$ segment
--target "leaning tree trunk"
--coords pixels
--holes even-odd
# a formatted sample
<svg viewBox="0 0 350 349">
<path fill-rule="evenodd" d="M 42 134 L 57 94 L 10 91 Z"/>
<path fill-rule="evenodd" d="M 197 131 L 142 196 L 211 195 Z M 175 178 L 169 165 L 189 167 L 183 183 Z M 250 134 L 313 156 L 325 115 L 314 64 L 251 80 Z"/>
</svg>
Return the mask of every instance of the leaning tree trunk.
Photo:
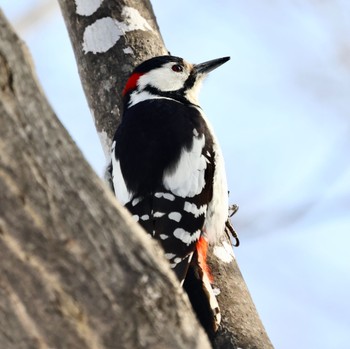
<svg viewBox="0 0 350 349">
<path fill-rule="evenodd" d="M 82 83 L 105 153 L 108 154 L 112 138 L 120 118 L 120 110 L 122 106 L 121 92 L 130 73 L 137 64 L 148 58 L 159 55 L 167 54 L 151 5 L 148 0 L 140 1 L 132 0 L 104 1 L 94 2 L 94 6 L 87 6 L 93 2 L 86 0 L 59 0 L 74 50 Z M 218 298 L 222 313 L 222 324 L 218 333 L 212 343 L 215 348 L 272 348 L 272 345 L 261 322 L 233 254 L 230 242 L 224 238 L 221 242 L 210 250 L 209 260 L 216 283 L 221 292 Z"/>
<path fill-rule="evenodd" d="M 165 349 L 211 348 L 208 340 L 193 314 L 188 300 L 177 286 L 177 281 L 158 247 L 132 220 L 89 166 L 76 146 L 55 116 L 36 81 L 24 45 L 13 32 L 0 11 L 0 253 L 0 349 L 35 349 L 64 348 L 75 349 L 150 348 Z"/>
</svg>

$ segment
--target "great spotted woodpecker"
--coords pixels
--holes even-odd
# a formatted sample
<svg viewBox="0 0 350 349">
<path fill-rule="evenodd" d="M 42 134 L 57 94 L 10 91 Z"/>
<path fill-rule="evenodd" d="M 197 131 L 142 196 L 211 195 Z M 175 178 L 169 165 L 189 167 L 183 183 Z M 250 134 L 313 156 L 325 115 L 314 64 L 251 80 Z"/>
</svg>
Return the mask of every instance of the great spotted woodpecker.
<svg viewBox="0 0 350 349">
<path fill-rule="evenodd" d="M 181 285 L 189 278 L 188 287 L 199 280 L 204 290 L 200 297 L 197 291 L 190 290 L 189 296 L 207 298 L 207 307 L 211 311 L 206 320 L 200 319 L 206 328 L 216 331 L 220 322 L 220 312 L 211 284 L 211 279 L 206 263 L 207 243 L 215 243 L 224 232 L 228 214 L 228 194 L 223 156 L 212 128 L 198 103 L 198 92 L 203 79 L 208 73 L 229 60 L 229 56 L 198 64 L 190 64 L 181 58 L 172 56 L 160 56 L 145 61 L 135 68 L 128 80 L 123 91 L 124 110 L 121 122 L 115 134 L 112 147 L 111 162 L 109 169 L 115 195 L 147 232 L 160 242 L 170 263 L 178 278 Z M 204 312 L 199 299 L 190 299 L 199 312 Z"/>
</svg>

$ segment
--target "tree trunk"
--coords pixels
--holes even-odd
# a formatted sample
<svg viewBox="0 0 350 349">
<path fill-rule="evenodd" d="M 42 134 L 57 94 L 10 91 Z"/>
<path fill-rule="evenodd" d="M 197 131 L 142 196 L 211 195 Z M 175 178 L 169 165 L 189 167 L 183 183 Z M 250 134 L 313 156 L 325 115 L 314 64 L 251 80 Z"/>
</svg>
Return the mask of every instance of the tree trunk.
<svg viewBox="0 0 350 349">
<path fill-rule="evenodd" d="M 84 90 L 95 121 L 104 151 L 108 155 L 111 142 L 120 117 L 121 101 L 121 92 L 128 77 L 133 68 L 142 61 L 154 56 L 167 54 L 150 2 L 146 0 L 140 1 L 132 0 L 104 1 L 93 8 L 86 6 L 76 6 L 73 0 L 59 0 L 74 50 Z M 215 279 L 216 286 L 221 292 L 218 298 L 223 317 L 220 329 L 212 343 L 214 348 L 273 348 L 259 317 L 253 302 L 232 252 L 227 247 L 231 243 L 224 239 L 216 247 L 211 249 L 209 256 L 210 263 Z M 75 2 L 83 4 L 83 0 Z M 105 39 L 107 32 L 109 40 Z"/>
<path fill-rule="evenodd" d="M 135 66 L 147 58 L 168 53 L 165 49 L 150 3 L 146 1 L 103 1 L 93 12 L 93 8 L 89 9 L 88 0 L 58 0 L 69 32 L 76 59 L 79 73 L 87 100 L 94 119 L 96 128 L 99 135 L 104 152 L 108 156 L 113 136 L 121 114 L 122 102 L 121 92 L 130 73 Z"/>
<path fill-rule="evenodd" d="M 0 11 L 0 256 L 0 349 L 55 348 L 83 349 L 128 348 L 211 348 L 208 340 L 191 311 L 189 302 L 177 286 L 177 282 L 159 248 L 132 220 L 89 166 L 76 146 L 55 116 L 36 81 L 24 45 L 14 33 Z"/>
</svg>

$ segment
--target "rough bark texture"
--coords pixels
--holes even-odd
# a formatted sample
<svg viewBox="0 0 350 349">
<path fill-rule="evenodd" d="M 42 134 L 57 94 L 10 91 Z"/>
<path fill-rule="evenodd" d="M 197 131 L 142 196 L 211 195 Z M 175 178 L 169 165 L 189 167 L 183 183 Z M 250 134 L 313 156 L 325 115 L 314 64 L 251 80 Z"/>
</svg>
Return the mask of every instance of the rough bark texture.
<svg viewBox="0 0 350 349">
<path fill-rule="evenodd" d="M 0 12 L 0 253 L 0 349 L 55 348 L 83 349 L 126 348 L 209 348 L 210 344 L 191 311 L 188 300 L 177 286 L 177 282 L 158 248 L 117 204 L 113 196 L 89 166 L 76 146 L 57 119 L 37 84 L 23 44 L 14 33 Z"/>
<path fill-rule="evenodd" d="M 211 247 L 208 257 L 208 262 L 211 268 L 214 278 L 216 287 L 220 289 L 220 293 L 218 296 L 218 300 L 222 313 L 222 323 L 212 343 L 214 349 L 240 348 L 247 349 L 273 348 L 257 312 L 254 304 L 234 256 L 231 261 L 224 262 L 214 254 L 214 248 Z M 229 246 L 230 242 L 226 236 L 216 247 L 220 249 Z"/>
<path fill-rule="evenodd" d="M 122 97 L 121 92 L 130 73 L 135 66 L 147 58 L 168 53 L 161 38 L 151 6 L 148 1 L 129 0 L 125 1 L 103 1 L 100 7 L 90 16 L 77 15 L 76 3 L 72 0 L 59 0 L 61 8 L 69 33 L 78 65 L 78 69 L 89 106 L 94 118 L 96 128 L 100 137 L 104 151 L 109 150 L 114 133 L 119 120 L 122 103 Z M 133 22 L 134 18 L 130 20 L 129 13 L 123 14 L 124 7 L 136 8 L 152 29 L 127 31 L 121 26 L 120 32 L 127 35 L 121 35 L 117 43 L 106 51 L 101 48 L 99 53 L 88 52 L 84 43 L 90 30 L 97 28 L 101 20 L 111 18 L 122 25 Z M 111 27 L 102 35 L 109 35 L 113 36 L 115 28 Z M 101 39 L 96 29 L 96 42 Z M 126 53 L 122 50 L 126 50 L 133 53 Z M 136 22 L 132 23 L 137 26 Z"/>
<path fill-rule="evenodd" d="M 140 1 L 134 0 L 104 1 L 93 14 L 83 16 L 76 13 L 76 7 L 73 0 L 59 0 L 74 50 L 84 90 L 93 113 L 97 129 L 100 134 L 106 135 L 108 139 L 101 139 L 106 154 L 120 117 L 121 101 L 121 92 L 132 69 L 139 63 L 148 58 L 167 53 L 159 31 L 151 5 L 148 0 Z M 217 286 L 221 292 L 219 301 L 223 315 L 222 325 L 212 344 L 216 348 L 273 348 L 273 347 L 260 320 L 236 261 L 225 263 L 212 252 L 209 254 L 210 262 Z M 116 25 L 123 28 L 129 19 L 123 16 L 126 7 L 136 9 L 141 16 L 146 19 L 151 29 L 147 30 L 134 30 L 126 31 L 112 47 L 104 52 L 84 52 L 83 44 L 87 28 L 96 24 L 100 19 L 108 17 L 117 20 Z M 125 48 L 130 49 L 131 54 L 125 54 Z"/>
</svg>

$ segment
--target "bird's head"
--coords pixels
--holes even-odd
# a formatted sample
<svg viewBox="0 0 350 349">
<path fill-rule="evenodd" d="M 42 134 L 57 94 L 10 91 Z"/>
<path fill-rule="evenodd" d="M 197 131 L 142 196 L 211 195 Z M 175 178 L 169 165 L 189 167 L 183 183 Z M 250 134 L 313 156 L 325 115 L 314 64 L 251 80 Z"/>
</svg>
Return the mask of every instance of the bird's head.
<svg viewBox="0 0 350 349">
<path fill-rule="evenodd" d="M 224 63 L 228 61 L 231 57 L 225 57 L 212 60 L 199 64 L 192 64 L 187 62 L 181 58 L 173 56 L 159 56 L 145 61 L 135 68 L 128 80 L 123 91 L 123 95 L 127 108 L 144 100 L 162 97 L 172 98 L 185 103 L 198 104 L 198 94 L 201 83 L 204 77 L 210 72 Z"/>
</svg>

